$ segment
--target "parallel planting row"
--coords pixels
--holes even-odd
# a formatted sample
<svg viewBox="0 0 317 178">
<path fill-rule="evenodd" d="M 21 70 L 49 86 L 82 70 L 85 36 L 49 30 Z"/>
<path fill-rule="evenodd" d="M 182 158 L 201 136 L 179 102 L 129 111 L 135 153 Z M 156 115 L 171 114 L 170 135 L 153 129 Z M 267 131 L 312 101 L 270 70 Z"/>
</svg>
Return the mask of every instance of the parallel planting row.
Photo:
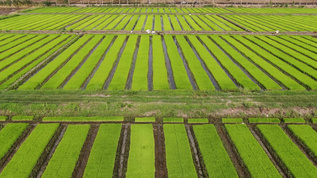
<svg viewBox="0 0 317 178">
<path fill-rule="evenodd" d="M 252 119 L 259 122 L 274 120 L 265 124 L 248 125 L 239 123 L 240 119 L 223 119 L 224 124 L 212 124 L 200 123 L 205 119 L 191 119 L 187 121 L 195 124 L 176 124 L 166 123 L 162 124 L 152 123 L 152 118 L 135 118 L 139 123 L 132 124 L 122 123 L 97 123 L 92 125 L 86 124 L 77 124 L 41 123 L 37 124 L 19 123 L 7 123 L 0 131 L 0 177 L 70 177 L 74 176 L 93 177 L 134 177 L 138 176 L 145 177 L 160 177 L 168 175 L 168 177 L 244 177 L 248 176 L 255 177 L 314 177 L 317 173 L 316 163 L 317 157 L 317 133 L 311 126 L 304 124 L 289 124 L 281 126 L 275 124 L 274 119 Z M 63 117 L 53 118 L 45 117 L 43 121 L 52 121 L 75 120 Z M 176 121 L 181 118 L 167 118 L 166 121 Z M 93 118 L 79 118 L 83 121 L 88 121 Z M 121 121 L 118 116 L 113 121 Z M 107 117 L 108 121 L 113 119 Z"/>
<path fill-rule="evenodd" d="M 0 24 L 0 29 L 5 30 L 59 30 L 63 29 L 71 31 L 107 30 L 116 30 L 139 31 L 145 30 L 164 31 L 244 31 L 241 28 L 227 21 L 221 17 L 214 15 L 203 15 L 199 16 L 195 15 L 21 15 L 2 20 Z"/>
<path fill-rule="evenodd" d="M 317 21 L 317 16 L 302 16 L 264 15 L 192 15 L 188 14 L 182 15 L 141 15 L 113 14 L 103 15 L 97 14 L 93 15 L 55 14 L 45 14 L 43 15 L 20 15 L 0 20 L 0 30 L 32 30 L 36 31 L 41 30 L 56 30 L 79 31 L 100 31 L 115 30 L 138 31 L 152 30 L 155 31 L 238 31 L 269 32 L 273 32 L 277 30 L 284 32 L 290 31 L 291 32 L 300 31 L 311 32 L 316 30 L 317 26 L 315 22 Z"/>
<path fill-rule="evenodd" d="M 23 35 L 1 34 L 0 39 L 0 89 L 9 88 L 13 83 L 18 90 L 41 89 L 55 89 L 76 90 L 80 89 L 95 90 L 133 90 L 137 91 L 144 90 L 186 89 L 203 90 L 235 90 L 239 88 L 244 88 L 250 90 L 280 90 L 284 89 L 295 90 L 317 90 L 317 60 L 316 56 L 317 52 L 317 39 L 309 36 L 266 36 L 194 35 L 166 35 L 162 37 L 158 35 L 85 35 L 81 36 L 69 35 Z M 73 42 L 71 46 L 62 48 L 67 42 Z M 52 55 L 57 49 L 64 50 L 63 52 L 58 51 L 58 55 Z"/>
<path fill-rule="evenodd" d="M 30 9 L 22 11 L 28 13 L 164 13 L 162 14 L 171 13 L 220 13 L 218 14 L 226 13 L 230 13 L 263 14 L 316 14 L 317 10 L 314 8 L 240 8 L 183 8 L 155 8 L 151 7 L 147 8 L 147 7 L 142 8 L 128 7 L 88 7 L 84 8 L 76 7 L 42 7 L 44 8 Z"/>
</svg>

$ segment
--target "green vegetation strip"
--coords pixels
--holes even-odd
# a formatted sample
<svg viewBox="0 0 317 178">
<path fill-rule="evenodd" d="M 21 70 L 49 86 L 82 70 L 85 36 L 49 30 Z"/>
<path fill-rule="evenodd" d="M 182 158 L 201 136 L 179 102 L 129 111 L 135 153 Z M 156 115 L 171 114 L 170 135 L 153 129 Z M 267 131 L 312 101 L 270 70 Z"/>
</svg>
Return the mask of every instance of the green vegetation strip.
<svg viewBox="0 0 317 178">
<path fill-rule="evenodd" d="M 156 121 L 155 117 L 137 117 L 136 119 L 135 117 L 135 122 L 155 122 Z"/>
<path fill-rule="evenodd" d="M 246 125 L 238 124 L 226 124 L 225 127 L 229 135 L 245 165 L 250 173 L 252 177 L 281 177 L 278 172 L 274 165 L 270 160 L 263 149 L 259 143 L 254 137 Z"/>
<path fill-rule="evenodd" d="M 285 123 L 305 123 L 305 120 L 302 118 L 284 118 L 283 121 Z"/>
<path fill-rule="evenodd" d="M 92 177 L 100 178 L 107 177 L 112 177 L 113 175 L 113 170 L 115 165 L 116 153 L 121 131 L 121 124 L 101 124 L 100 126 L 90 154 L 89 159 L 87 163 L 83 177 L 87 178 Z"/>
<path fill-rule="evenodd" d="M 45 117 L 42 119 L 44 123 L 45 122 L 93 122 L 106 121 L 110 122 L 123 121 L 124 119 L 124 117 L 122 116 L 111 116 L 101 117 L 95 116 L 97 117 Z"/>
<path fill-rule="evenodd" d="M 280 123 L 280 120 L 277 118 L 250 118 L 248 119 L 249 123 Z"/>
<path fill-rule="evenodd" d="M 127 171 L 126 176 L 129 177 L 155 177 L 155 148 L 153 130 L 152 124 L 143 124 L 141 125 L 132 125 L 131 128 L 131 134 L 130 149 L 129 154 Z"/>
<path fill-rule="evenodd" d="M 12 123 L 8 124 L 0 131 L 0 146 L 1 144 L 0 151 L 0 161 L 3 157 L 9 150 L 16 141 L 21 135 L 27 127 L 28 125 L 29 124 L 19 123 L 15 124 Z"/>
<path fill-rule="evenodd" d="M 295 177 L 313 177 L 317 175 L 317 169 L 301 151 L 292 141 L 278 125 L 257 125 L 257 127 L 263 135 L 270 145 L 275 152 L 275 153 L 281 160 L 285 165 L 288 170 L 289 170 L 291 175 Z"/>
<path fill-rule="evenodd" d="M 23 143 L 8 164 L 3 170 L 0 175 L 0 177 L 28 177 L 32 172 L 32 171 L 38 160 L 44 151 L 51 138 L 52 138 L 59 125 L 60 124 L 41 124 L 36 127 Z"/>
<path fill-rule="evenodd" d="M 198 141 L 199 148 L 202 154 L 203 158 L 209 177 L 238 177 L 237 173 L 221 141 L 220 137 L 219 137 L 215 128 L 213 125 L 194 125 L 193 127 L 197 141 Z"/>
<path fill-rule="evenodd" d="M 49 162 L 47 167 L 42 176 L 43 178 L 50 177 L 71 177 L 77 161 L 79 157 L 80 152 L 87 136 L 90 126 L 91 125 L 69 125 L 62 139 L 54 153 L 53 156 Z"/>
<path fill-rule="evenodd" d="M 165 139 L 166 157 L 166 161 L 168 173 L 168 177 L 188 177 L 192 178 L 197 176 L 194 164 L 192 158 L 191 151 L 186 131 L 184 125 L 169 124 L 165 124 L 163 127 L 164 129 Z"/>
<path fill-rule="evenodd" d="M 316 159 L 317 157 L 317 133 L 313 128 L 308 125 L 289 125 L 287 126 L 296 137 L 312 152 L 312 154 Z"/>
<path fill-rule="evenodd" d="M 34 117 L 35 116 L 14 116 L 10 119 L 13 121 L 32 121 Z"/>
<path fill-rule="evenodd" d="M 182 118 L 163 118 L 163 122 L 178 122 L 183 123 L 184 121 L 184 119 Z"/>
<path fill-rule="evenodd" d="M 241 118 L 223 118 L 222 121 L 222 123 L 243 123 L 243 119 Z"/>
<path fill-rule="evenodd" d="M 194 119 L 188 119 L 188 123 L 207 123 L 210 121 L 206 118 L 198 118 Z"/>
<path fill-rule="evenodd" d="M 0 121 L 6 121 L 7 120 L 7 116 L 0 116 Z"/>
</svg>

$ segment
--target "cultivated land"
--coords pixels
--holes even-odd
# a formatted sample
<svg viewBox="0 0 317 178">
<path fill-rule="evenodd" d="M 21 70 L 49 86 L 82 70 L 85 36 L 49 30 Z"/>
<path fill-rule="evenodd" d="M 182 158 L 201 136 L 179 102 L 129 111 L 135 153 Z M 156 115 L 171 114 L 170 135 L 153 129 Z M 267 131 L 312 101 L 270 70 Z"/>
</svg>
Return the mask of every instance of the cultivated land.
<svg viewBox="0 0 317 178">
<path fill-rule="evenodd" d="M 305 8 L 240 8 L 112 7 L 45 7 L 24 10 L 14 15 L 0 16 L 0 177 L 210 177 L 314 177 L 317 173 L 317 118 L 317 43 L 316 32 L 317 10 Z"/>
</svg>

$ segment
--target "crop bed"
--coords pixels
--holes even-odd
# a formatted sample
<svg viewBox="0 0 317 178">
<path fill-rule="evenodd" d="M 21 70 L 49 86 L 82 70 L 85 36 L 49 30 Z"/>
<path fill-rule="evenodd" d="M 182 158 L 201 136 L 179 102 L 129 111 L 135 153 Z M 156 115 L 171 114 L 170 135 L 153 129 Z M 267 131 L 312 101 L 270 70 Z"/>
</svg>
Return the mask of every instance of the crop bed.
<svg viewBox="0 0 317 178">
<path fill-rule="evenodd" d="M 315 8 L 240 8 L 108 7 L 45 7 L 24 10 L 16 14 L 0 17 L 0 177 L 195 177 L 317 177 L 317 120 L 316 116 L 317 64 L 317 45 L 316 30 L 317 12 Z"/>
<path fill-rule="evenodd" d="M 232 31 L 239 31 L 268 32 L 273 32 L 277 30 L 281 32 L 294 32 L 298 31 L 307 32 L 311 32 L 315 31 L 317 26 L 314 22 L 317 21 L 317 16 L 301 15 L 302 16 L 280 15 L 208 15 L 204 14 L 200 15 L 182 14 L 147 15 L 123 14 L 95 14 L 91 15 L 79 14 L 35 14 L 30 15 L 25 15 L 13 16 L 10 18 L 0 20 L 0 30 L 11 30 L 54 31 L 58 30 L 75 31 L 110 31 L 108 30 L 140 31 L 150 30 L 157 31 L 207 31 L 211 32 Z"/>
<path fill-rule="evenodd" d="M 1 53 L 0 62 L 0 89 L 15 88 L 20 90 L 41 89 L 54 89 L 77 90 L 81 89 L 92 90 L 133 90 L 137 91 L 175 89 L 214 90 L 235 90 L 239 88 L 244 88 L 250 90 L 317 90 L 317 73 L 316 69 L 317 63 L 317 39 L 307 36 L 280 36 L 222 35 L 166 35 L 162 37 L 158 35 L 93 35 L 89 34 L 81 36 L 71 35 L 22 35 L 4 34 L 0 36 Z M 57 51 L 59 55 L 52 55 Z"/>
<path fill-rule="evenodd" d="M 310 176 L 317 175 L 315 147 L 316 140 L 316 125 L 303 123 L 288 123 L 278 124 L 271 118 L 263 124 L 259 123 L 249 123 L 250 119 L 262 121 L 267 118 L 257 118 L 243 119 L 244 124 L 238 123 L 239 118 L 223 119 L 224 123 L 215 119 L 207 120 L 206 124 L 203 119 L 185 119 L 183 123 L 181 118 L 167 118 L 163 119 L 141 118 L 127 118 L 118 121 L 118 117 L 99 117 L 98 119 L 89 117 L 79 118 L 56 117 L 54 118 L 46 117 L 39 120 L 20 123 L 12 123 L 12 118 L 6 119 L 0 122 L 1 128 L 0 135 L 2 146 L 0 150 L 0 177 L 7 177 L 17 176 L 22 177 L 32 176 L 51 177 L 71 176 L 96 177 L 112 176 L 119 177 L 123 176 L 132 177 L 136 176 L 147 177 L 175 176 L 204 177 L 222 176 L 227 177 L 250 176 L 255 177 Z M 310 118 L 306 122 L 311 123 Z M 229 119 L 231 123 L 225 122 Z"/>
</svg>

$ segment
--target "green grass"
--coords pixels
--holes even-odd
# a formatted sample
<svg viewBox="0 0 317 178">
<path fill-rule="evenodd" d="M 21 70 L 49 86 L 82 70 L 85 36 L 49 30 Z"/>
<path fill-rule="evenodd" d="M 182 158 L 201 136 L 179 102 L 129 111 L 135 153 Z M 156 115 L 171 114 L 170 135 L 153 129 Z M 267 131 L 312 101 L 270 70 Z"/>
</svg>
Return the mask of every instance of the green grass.
<svg viewBox="0 0 317 178">
<path fill-rule="evenodd" d="M 207 124 L 209 125 L 194 125 L 193 127 L 198 144 L 203 157 L 204 163 L 206 167 L 209 177 L 238 177 L 238 175 L 224 147 L 220 138 L 217 133 L 216 128 L 212 125 Z"/>
<path fill-rule="evenodd" d="M 244 163 L 250 173 L 252 177 L 281 177 L 274 165 L 270 160 L 263 149 L 259 143 L 254 137 L 246 125 L 240 124 L 226 124 L 225 127 L 229 135 Z"/>
<path fill-rule="evenodd" d="M 163 128 L 164 128 L 165 139 L 166 157 L 166 166 L 167 164 L 168 177 L 186 177 L 190 178 L 197 177 L 195 167 L 193 162 L 189 143 L 184 125 L 168 124 L 164 124 Z"/>
<path fill-rule="evenodd" d="M 289 125 L 287 126 L 296 137 L 309 149 L 314 157 L 317 157 L 317 133 L 313 128 L 308 125 Z"/>
<path fill-rule="evenodd" d="M 197 118 L 193 119 L 188 119 L 188 123 L 207 123 L 210 121 L 206 118 Z"/>
<path fill-rule="evenodd" d="M 136 117 L 135 120 L 135 122 L 155 122 L 156 121 L 155 117 Z"/>
<path fill-rule="evenodd" d="M 7 116 L 0 116 L 0 121 L 6 121 L 7 120 Z"/>
<path fill-rule="evenodd" d="M 51 138 L 52 138 L 59 125 L 60 124 L 39 124 L 31 133 L 23 143 L 16 153 L 14 155 L 8 164 L 3 170 L 0 175 L 0 177 L 27 177 L 31 174 L 34 167 L 37 163 L 38 160 L 44 151 Z"/>
<path fill-rule="evenodd" d="M 107 116 L 103 117 L 45 117 L 41 120 L 43 120 L 43 122 L 91 122 L 106 121 L 110 122 L 123 121 L 124 119 L 124 117 L 120 116 Z"/>
<path fill-rule="evenodd" d="M 283 122 L 286 123 L 305 123 L 305 120 L 302 118 L 283 118 Z"/>
<path fill-rule="evenodd" d="M 184 119 L 182 118 L 163 118 L 163 122 L 184 122 Z"/>
<path fill-rule="evenodd" d="M 141 125 L 132 125 L 131 128 L 131 133 L 130 146 L 128 162 L 127 171 L 126 176 L 129 177 L 155 177 L 155 148 L 153 130 L 152 124 L 143 124 Z"/>
<path fill-rule="evenodd" d="M 249 123 L 280 123 L 280 120 L 277 118 L 250 118 L 248 119 Z"/>
<path fill-rule="evenodd" d="M 0 161 L 3 157 L 9 150 L 16 141 L 22 134 L 24 131 L 28 126 L 28 124 L 20 123 L 14 124 L 10 123 L 0 130 L 0 146 L 1 144 L 0 151 Z"/>
<path fill-rule="evenodd" d="M 222 123 L 243 123 L 243 119 L 241 118 L 222 118 Z"/>
<path fill-rule="evenodd" d="M 317 123 L 317 118 L 312 118 L 312 123 L 315 123 L 313 124 Z"/>
<path fill-rule="evenodd" d="M 275 153 L 281 160 L 285 165 L 290 172 L 294 177 L 315 177 L 317 174 L 317 169 L 307 157 L 302 152 L 297 146 L 285 133 L 278 125 L 257 125 L 257 127 L 263 135 L 270 145 L 275 152 Z"/>
<path fill-rule="evenodd" d="M 87 178 L 92 177 L 112 177 L 115 164 L 116 154 L 121 131 L 121 124 L 101 124 L 98 131 L 97 135 L 92 148 L 90 154 L 85 170 L 84 175 L 83 177 Z"/>
<path fill-rule="evenodd" d="M 13 121 L 32 121 L 34 118 L 34 116 L 14 116 L 10 119 Z"/>
<path fill-rule="evenodd" d="M 50 177 L 71 177 L 77 161 L 79 157 L 80 152 L 87 136 L 90 126 L 91 125 L 69 125 L 62 139 L 49 162 L 42 176 L 43 178 Z"/>
</svg>

